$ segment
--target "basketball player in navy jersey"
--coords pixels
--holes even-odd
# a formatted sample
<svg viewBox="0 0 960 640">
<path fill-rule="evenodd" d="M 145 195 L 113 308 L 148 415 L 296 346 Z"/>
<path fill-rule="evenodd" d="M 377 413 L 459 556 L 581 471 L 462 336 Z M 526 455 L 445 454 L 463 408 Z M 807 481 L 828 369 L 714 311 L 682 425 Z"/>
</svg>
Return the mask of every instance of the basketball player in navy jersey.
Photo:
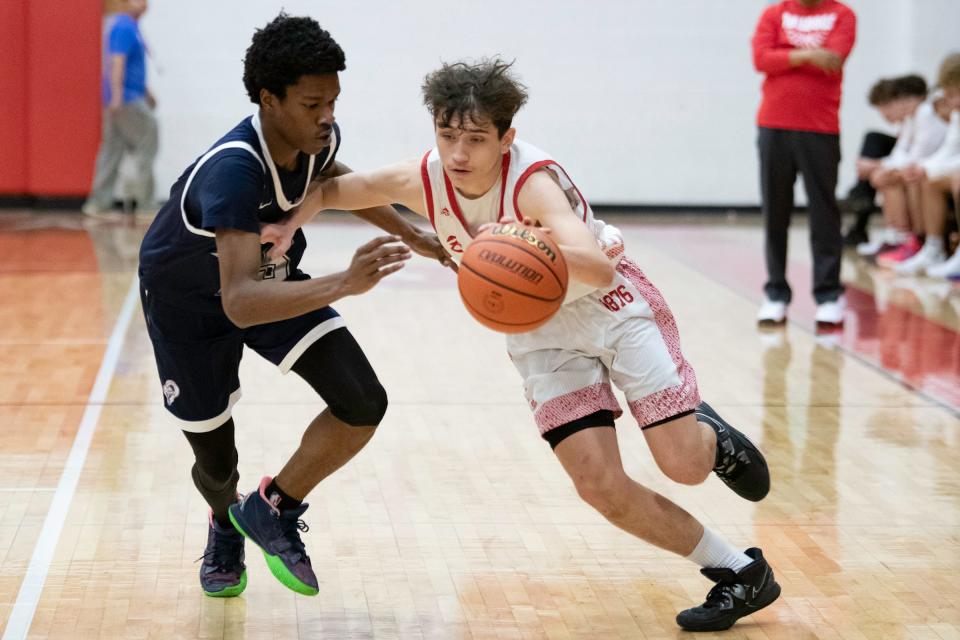
<svg viewBox="0 0 960 640">
<path fill-rule="evenodd" d="M 297 268 L 307 243 L 299 228 L 271 259 L 259 238 L 261 224 L 280 221 L 291 214 L 321 176 L 336 176 L 350 171 L 336 160 L 342 137 L 333 113 L 339 90 L 338 72 L 345 70 L 344 52 L 313 19 L 282 14 L 255 34 L 244 60 L 244 84 L 257 111 L 228 132 L 182 174 L 143 240 L 140 253 L 141 300 L 161 379 L 164 405 L 180 425 L 194 452 L 193 481 L 210 507 L 208 541 L 200 573 L 201 586 L 208 596 L 235 597 L 245 589 L 244 535 L 262 548 L 272 573 L 291 590 L 315 596 L 319 586 L 299 533 L 307 504 L 302 501 L 319 482 L 353 457 L 368 442 L 387 409 L 387 396 L 363 352 L 330 304 L 342 297 L 364 293 L 402 267 L 413 251 L 449 262 L 434 234 L 421 232 L 386 205 L 355 212 L 389 233 L 358 248 L 345 271 L 311 279 Z M 239 503 L 237 457 L 231 408 L 240 396 L 238 366 L 245 345 L 287 372 L 292 370 L 307 381 L 329 406 L 309 424 L 298 448 L 276 477 L 267 477 Z"/>
<path fill-rule="evenodd" d="M 685 484 L 701 484 L 712 470 L 738 495 L 754 502 L 765 498 L 771 485 L 766 462 L 755 446 L 700 399 L 695 374 L 681 353 L 676 324 L 661 294 L 626 255 L 618 230 L 594 218 L 589 206 L 562 166 L 541 150 L 516 138 L 511 119 L 527 99 L 525 89 L 510 75 L 508 65 L 496 60 L 476 64 L 452 63 L 427 76 L 423 87 L 424 101 L 432 115 L 437 145 L 422 157 L 365 173 L 354 173 L 324 182 L 295 215 L 278 225 L 265 225 L 262 237 L 276 242 L 277 252 L 287 244 L 298 226 L 322 208 L 352 209 L 397 202 L 429 218 L 452 258 L 457 261 L 475 234 L 496 221 L 514 219 L 548 228 L 564 253 L 571 279 L 564 305 L 550 321 L 532 332 L 507 335 L 508 353 L 524 380 L 524 390 L 540 432 L 572 479 L 580 496 L 613 524 L 638 537 L 699 564 L 705 576 L 716 583 L 702 605 L 679 613 L 676 621 L 687 630 L 720 630 L 775 601 L 781 591 L 765 558 L 757 547 L 741 552 L 673 502 L 633 481 L 623 470 L 613 420 L 623 412 L 611 391 L 611 381 L 623 391 L 659 467 L 670 479 Z"/>
</svg>

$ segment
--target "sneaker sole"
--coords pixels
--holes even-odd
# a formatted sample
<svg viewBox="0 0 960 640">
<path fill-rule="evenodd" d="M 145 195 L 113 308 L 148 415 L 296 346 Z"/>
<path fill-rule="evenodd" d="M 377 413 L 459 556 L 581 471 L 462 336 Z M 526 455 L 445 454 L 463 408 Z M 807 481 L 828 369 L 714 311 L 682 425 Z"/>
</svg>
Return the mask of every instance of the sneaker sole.
<svg viewBox="0 0 960 640">
<path fill-rule="evenodd" d="M 263 554 L 269 569 L 276 579 L 289 589 L 303 595 L 314 596 L 318 594 L 318 589 L 304 583 L 298 578 L 285 566 L 280 558 L 270 554 L 258 544 L 256 540 L 247 533 L 238 522 L 233 513 L 233 504 L 227 513 L 234 526 L 245 538 L 249 540 L 259 548 Z"/>
<path fill-rule="evenodd" d="M 768 319 L 761 319 L 757 320 L 757 325 L 760 327 L 778 327 L 782 326 L 786 324 L 786 318 L 778 320 Z"/>
<path fill-rule="evenodd" d="M 247 574 L 245 569 L 241 576 L 240 582 L 236 585 L 214 592 L 203 590 L 204 594 L 209 597 L 222 598 L 235 597 L 240 595 L 245 589 L 247 585 Z"/>
<path fill-rule="evenodd" d="M 731 628 L 736 622 L 745 617 L 752 615 L 765 608 L 777 600 L 781 593 L 781 588 L 778 583 L 774 583 L 769 595 L 754 606 L 751 606 L 751 610 L 735 618 L 728 623 L 725 621 L 721 624 L 690 627 L 683 626 L 678 619 L 676 621 L 679 626 L 686 631 L 697 632 L 723 631 Z"/>
</svg>

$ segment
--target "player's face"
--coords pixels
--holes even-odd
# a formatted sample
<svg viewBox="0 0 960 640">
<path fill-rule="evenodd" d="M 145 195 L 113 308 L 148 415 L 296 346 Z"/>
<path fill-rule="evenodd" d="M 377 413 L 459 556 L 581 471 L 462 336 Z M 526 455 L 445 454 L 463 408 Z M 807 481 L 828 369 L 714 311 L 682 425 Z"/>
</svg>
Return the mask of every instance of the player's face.
<svg viewBox="0 0 960 640">
<path fill-rule="evenodd" d="M 138 18 L 146 12 L 148 4 L 147 0 L 127 0 L 127 10 L 134 18 Z"/>
<path fill-rule="evenodd" d="M 444 169 L 451 182 L 464 196 L 480 196 L 490 189 L 501 174 L 502 157 L 509 149 L 515 135 L 515 130 L 510 128 L 501 139 L 495 126 L 491 123 L 478 124 L 470 119 L 463 121 L 455 118 L 445 125 L 435 121 L 436 142 Z"/>
<path fill-rule="evenodd" d="M 948 87 L 944 88 L 944 98 L 951 111 L 954 110 L 960 110 L 960 86 L 956 86 L 952 87 Z"/>
<path fill-rule="evenodd" d="M 912 110 L 913 105 L 910 100 L 901 98 L 879 106 L 878 109 L 886 121 L 890 123 L 899 123 L 909 116 Z"/>
<path fill-rule="evenodd" d="M 267 91 L 268 100 L 262 96 L 261 105 L 272 119 L 278 131 L 289 145 L 307 154 L 317 154 L 331 143 L 332 128 L 335 120 L 334 112 L 336 101 L 340 93 L 338 73 L 317 75 L 305 75 L 300 77 L 297 83 L 286 88 L 286 96 L 281 101 Z"/>
</svg>

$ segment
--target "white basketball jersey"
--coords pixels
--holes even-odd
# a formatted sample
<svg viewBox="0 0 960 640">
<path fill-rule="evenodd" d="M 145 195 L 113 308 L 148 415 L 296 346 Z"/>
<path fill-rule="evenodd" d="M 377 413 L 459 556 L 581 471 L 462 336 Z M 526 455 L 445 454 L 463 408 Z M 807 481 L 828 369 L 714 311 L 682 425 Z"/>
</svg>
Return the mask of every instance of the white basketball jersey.
<svg viewBox="0 0 960 640">
<path fill-rule="evenodd" d="M 422 158 L 421 169 L 426 211 L 439 239 L 453 259 L 459 264 L 464 251 L 473 239 L 470 231 L 485 223 L 508 219 L 524 220 L 518 204 L 518 196 L 526 180 L 537 170 L 547 170 L 551 172 L 565 193 L 572 209 L 586 224 L 609 259 L 615 264 L 623 257 L 624 248 L 620 232 L 614 227 L 594 218 L 591 208 L 562 167 L 541 150 L 516 139 L 503 157 L 500 184 L 492 186 L 491 191 L 499 189 L 499 198 L 486 198 L 482 196 L 479 200 L 487 200 L 480 211 L 471 205 L 469 215 L 465 217 L 463 202 L 444 171 L 438 150 L 434 148 Z M 573 301 L 595 290 L 592 286 L 571 280 L 564 303 Z"/>
</svg>

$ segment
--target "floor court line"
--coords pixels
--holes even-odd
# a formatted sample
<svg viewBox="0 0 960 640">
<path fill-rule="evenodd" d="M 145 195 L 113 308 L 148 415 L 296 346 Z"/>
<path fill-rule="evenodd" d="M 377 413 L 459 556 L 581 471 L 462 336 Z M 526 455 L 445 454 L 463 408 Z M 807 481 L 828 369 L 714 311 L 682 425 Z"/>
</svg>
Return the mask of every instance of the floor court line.
<svg viewBox="0 0 960 640">
<path fill-rule="evenodd" d="M 138 300 L 138 280 L 134 276 L 108 342 L 101 365 L 88 399 L 87 404 L 42 528 L 3 635 L 3 640 L 13 640 L 27 637 L 44 585 L 52 558 L 76 489 L 114 374 L 124 340 Z"/>
<path fill-rule="evenodd" d="M 51 492 L 57 490 L 52 487 L 0 487 L 0 492 Z"/>
</svg>

